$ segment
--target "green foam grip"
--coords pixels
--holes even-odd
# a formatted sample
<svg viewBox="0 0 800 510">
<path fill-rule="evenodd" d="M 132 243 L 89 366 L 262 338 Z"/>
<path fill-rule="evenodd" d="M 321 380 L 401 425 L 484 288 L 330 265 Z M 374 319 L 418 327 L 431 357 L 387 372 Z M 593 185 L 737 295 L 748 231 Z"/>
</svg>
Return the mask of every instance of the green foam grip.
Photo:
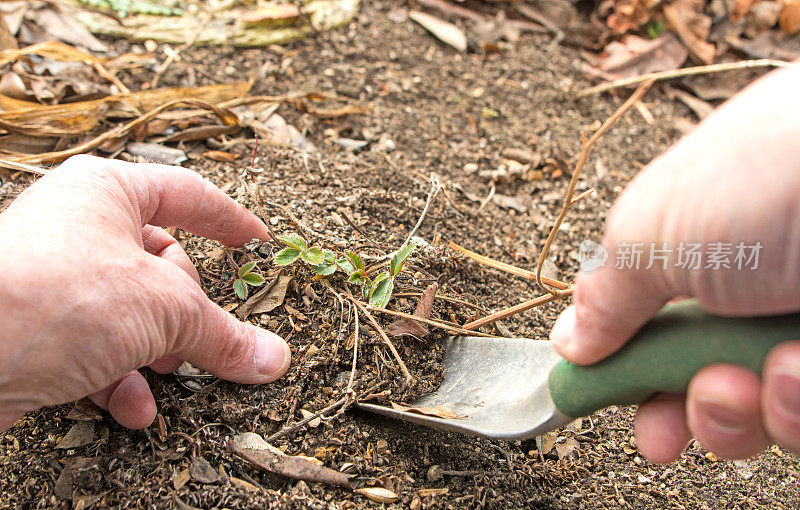
<svg viewBox="0 0 800 510">
<path fill-rule="evenodd" d="M 549 387 L 555 406 L 564 414 L 573 417 L 581 417 L 611 405 L 625 405 L 641 403 L 659 392 L 684 393 L 692 377 L 704 367 L 718 363 L 730 363 L 742 366 L 760 374 L 766 356 L 773 347 L 785 341 L 800 339 L 800 313 L 765 317 L 719 317 L 704 312 L 694 300 L 666 307 L 647 324 L 621 349 L 611 356 L 591 366 L 579 366 L 566 361 L 559 362 L 550 372 Z"/>
</svg>

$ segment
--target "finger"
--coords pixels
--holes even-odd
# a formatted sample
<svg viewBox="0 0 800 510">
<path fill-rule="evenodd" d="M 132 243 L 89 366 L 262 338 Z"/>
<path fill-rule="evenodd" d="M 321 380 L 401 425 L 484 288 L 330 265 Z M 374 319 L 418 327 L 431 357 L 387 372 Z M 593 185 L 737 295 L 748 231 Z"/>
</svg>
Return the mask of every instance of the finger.
<svg viewBox="0 0 800 510">
<path fill-rule="evenodd" d="M 0 412 L 0 432 L 4 431 L 10 428 L 18 421 L 22 418 L 23 414 L 14 412 Z"/>
<path fill-rule="evenodd" d="M 143 248 L 149 253 L 174 264 L 186 273 L 200 286 L 200 279 L 196 268 L 177 240 L 163 229 L 146 224 L 142 229 L 142 240 Z M 162 374 L 170 373 L 178 369 L 183 361 L 173 355 L 159 359 L 148 365 L 152 370 Z"/>
<path fill-rule="evenodd" d="M 92 401 L 102 408 L 108 410 L 114 419 L 124 427 L 132 429 L 143 429 L 150 425 L 155 418 L 157 410 L 156 405 L 148 384 L 144 378 L 137 370 L 130 372 L 104 389 L 89 396 Z"/>
<path fill-rule="evenodd" d="M 142 238 L 143 248 L 149 253 L 173 263 L 189 275 L 196 283 L 200 284 L 200 279 L 196 268 L 189 257 L 175 238 L 161 228 L 150 225 L 145 225 L 142 229 Z"/>
<path fill-rule="evenodd" d="M 164 356 L 149 364 L 149 368 L 160 374 L 167 374 L 176 371 L 182 365 L 183 361 L 176 356 Z"/>
<path fill-rule="evenodd" d="M 765 362 L 763 371 L 762 408 L 764 424 L 770 438 L 775 442 L 796 453 L 800 453 L 800 341 L 792 341 L 783 343 L 772 349 Z"/>
<path fill-rule="evenodd" d="M 181 167 L 156 164 L 130 163 L 87 156 L 76 156 L 66 161 L 62 166 L 99 170 L 114 177 L 117 184 L 122 188 L 131 208 L 129 212 L 137 221 L 137 229 L 147 224 L 179 227 L 192 233 L 217 240 L 229 246 L 240 246 L 255 238 L 265 240 L 269 238 L 269 231 L 265 224 L 252 213 L 232 199 L 210 182 L 191 170 Z"/>
<path fill-rule="evenodd" d="M 635 422 L 635 431 L 636 445 L 640 453 L 649 460 L 661 464 L 666 464 L 678 459 L 685 449 L 691 435 L 686 424 L 685 401 L 685 395 L 667 394 L 661 394 L 640 405 L 637 411 Z"/>
<path fill-rule="evenodd" d="M 705 368 L 696 374 L 690 383 L 687 393 L 687 422 L 692 433 L 704 446 L 720 457 L 730 459 L 745 458 L 755 455 L 767 447 L 769 443 L 767 436 L 762 426 L 760 393 L 761 383 L 759 376 L 750 370 L 739 366 L 724 364 L 717 364 Z"/>
<path fill-rule="evenodd" d="M 162 311 L 161 328 L 167 337 L 167 351 L 162 354 L 175 356 L 226 380 L 249 384 L 258 384 L 270 382 L 282 376 L 288 370 L 292 355 L 286 342 L 274 333 L 239 321 L 208 299 L 199 287 L 192 282 L 179 270 L 172 265 L 157 258 L 153 262 L 161 266 L 159 272 L 165 276 L 157 279 L 150 291 L 155 293 L 156 302 L 152 309 Z"/>
</svg>

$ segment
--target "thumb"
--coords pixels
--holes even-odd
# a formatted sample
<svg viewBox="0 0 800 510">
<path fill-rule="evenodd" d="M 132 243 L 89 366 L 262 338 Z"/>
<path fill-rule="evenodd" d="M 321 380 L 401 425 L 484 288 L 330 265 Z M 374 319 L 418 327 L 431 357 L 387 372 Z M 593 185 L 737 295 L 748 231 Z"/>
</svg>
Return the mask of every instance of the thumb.
<svg viewBox="0 0 800 510">
<path fill-rule="evenodd" d="M 248 384 L 259 384 L 271 382 L 282 376 L 290 365 L 291 353 L 287 343 L 279 336 L 271 332 L 240 321 L 211 301 L 203 292 L 200 287 L 177 267 L 164 268 L 173 272 L 171 296 L 163 302 L 166 317 L 164 324 L 166 331 L 175 333 L 165 335 L 172 345 L 164 354 L 175 356 L 226 380 Z M 175 279 L 180 279 L 181 285 L 175 284 Z"/>
<path fill-rule="evenodd" d="M 580 272 L 576 277 L 573 298 L 574 305 L 566 309 L 557 320 L 551 332 L 551 340 L 560 354 L 568 360 L 582 365 L 595 363 L 616 351 L 675 294 L 675 285 L 671 284 L 669 271 L 664 271 L 657 255 L 658 243 L 642 242 L 659 239 L 663 234 L 664 208 L 653 203 L 654 197 L 670 195 L 652 193 L 653 187 L 663 190 L 665 181 L 654 167 L 642 172 L 628 187 L 614 206 L 609 216 L 603 247 L 610 256 L 607 264 L 591 272 Z M 626 260 L 619 258 L 625 245 Z M 614 254 L 618 257 L 615 265 Z"/>
</svg>

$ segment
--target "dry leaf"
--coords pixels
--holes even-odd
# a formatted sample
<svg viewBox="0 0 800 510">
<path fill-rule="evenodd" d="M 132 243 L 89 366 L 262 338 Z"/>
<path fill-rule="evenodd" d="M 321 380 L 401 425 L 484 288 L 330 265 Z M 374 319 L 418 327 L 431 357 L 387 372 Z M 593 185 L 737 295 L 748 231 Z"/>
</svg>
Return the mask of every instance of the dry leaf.
<svg viewBox="0 0 800 510">
<path fill-rule="evenodd" d="M 90 458 L 76 457 L 70 459 L 59 475 L 53 488 L 53 493 L 59 498 L 66 501 L 71 500 L 73 495 L 78 476 L 81 472 L 89 469 L 98 467 L 100 463 L 101 459 L 97 458 Z"/>
<path fill-rule="evenodd" d="M 427 489 L 418 489 L 417 494 L 422 498 L 433 496 L 445 495 L 449 493 L 449 488 L 431 488 Z"/>
<path fill-rule="evenodd" d="M 556 443 L 558 436 L 557 431 L 550 431 L 536 438 L 537 447 L 541 455 L 545 455 L 549 453 L 553 448 Z"/>
<path fill-rule="evenodd" d="M 519 38 L 520 34 L 520 30 L 510 23 L 504 10 L 500 10 L 495 18 L 484 21 L 479 21 L 474 25 L 473 30 L 479 38 L 484 46 L 497 43 L 503 39 L 511 43 L 515 43 Z"/>
<path fill-rule="evenodd" d="M 236 310 L 237 315 L 243 320 L 252 313 L 265 313 L 273 310 L 283 304 L 288 286 L 292 278 L 288 275 L 280 274 L 270 282 L 266 283 L 262 289 L 252 296 Z"/>
<path fill-rule="evenodd" d="M 106 59 L 96 57 L 67 44 L 57 41 L 46 42 L 35 44 L 18 49 L 11 49 L 0 51 L 0 65 L 5 65 L 27 55 L 37 55 L 60 61 L 69 62 L 98 63 L 104 63 Z"/>
<path fill-rule="evenodd" d="M 44 8 L 39 8 L 29 14 L 29 18 L 44 32 L 48 35 L 48 39 L 56 39 L 75 46 L 85 48 L 91 51 L 105 52 L 109 50 L 108 46 L 93 36 L 86 27 L 64 10 L 53 6 L 55 4 L 45 4 Z"/>
<path fill-rule="evenodd" d="M 201 457 L 196 457 L 192 460 L 188 470 L 191 478 L 198 482 L 206 484 L 211 484 L 219 482 L 222 478 L 219 472 L 213 468 L 205 458 Z"/>
<path fill-rule="evenodd" d="M 520 213 L 523 213 L 527 211 L 527 207 L 516 197 L 500 194 L 495 193 L 492 197 L 492 201 L 497 205 L 503 209 L 507 210 L 512 209 Z"/>
<path fill-rule="evenodd" d="M 321 426 L 321 417 L 317 416 L 311 420 L 306 424 L 310 427 L 315 428 Z M 316 414 L 305 409 L 301 409 L 300 412 L 303 417 L 303 419 L 307 419 Z"/>
<path fill-rule="evenodd" d="M 172 481 L 173 486 L 175 490 L 178 490 L 186 484 L 190 480 L 191 476 L 188 468 L 184 469 L 177 474 L 175 476 Z"/>
<path fill-rule="evenodd" d="M 236 477 L 230 475 L 229 479 L 230 483 L 236 487 L 252 491 L 258 491 L 261 489 L 251 483 Z"/>
<path fill-rule="evenodd" d="M 265 6 L 253 11 L 244 12 L 240 16 L 242 23 L 247 27 L 252 27 L 268 25 L 274 25 L 274 22 L 279 20 L 290 23 L 299 19 L 301 15 L 300 9 L 297 6 L 289 4 L 277 4 Z M 303 14 L 309 15 L 311 12 L 304 8 Z"/>
<path fill-rule="evenodd" d="M 577 452 L 580 446 L 576 439 L 570 437 L 566 439 L 563 443 L 556 443 L 555 447 L 559 460 L 572 459 L 577 458 Z"/>
<path fill-rule="evenodd" d="M 90 421 L 101 420 L 103 417 L 103 411 L 88 398 L 84 398 L 76 402 L 66 417 L 66 419 L 77 421 Z"/>
<path fill-rule="evenodd" d="M 230 441 L 227 446 L 230 452 L 245 460 L 254 466 L 263 470 L 290 478 L 310 482 L 317 482 L 340 487 L 352 488 L 349 482 L 351 476 L 316 464 L 305 459 L 294 456 L 289 456 L 282 453 L 277 453 L 272 449 L 251 449 L 239 447 L 234 441 Z"/>
<path fill-rule="evenodd" d="M 607 18 L 606 23 L 613 33 L 621 35 L 645 25 L 650 19 L 650 14 L 647 0 L 616 0 L 614 3 L 614 12 Z"/>
<path fill-rule="evenodd" d="M 150 162 L 173 165 L 178 165 L 188 159 L 184 151 L 155 143 L 143 142 L 132 142 L 127 144 L 126 151 L 132 155 L 145 161 Z"/>
<path fill-rule="evenodd" d="M 240 130 L 241 126 L 231 126 L 216 124 L 211 125 L 197 126 L 190 127 L 172 135 L 170 135 L 155 141 L 162 142 L 191 141 L 204 140 L 210 138 L 215 138 L 222 135 L 232 134 Z M 203 112 L 202 116 L 205 116 L 205 112 Z M 209 151 L 213 153 L 218 151 Z"/>
<path fill-rule="evenodd" d="M 415 407 L 411 407 L 391 402 L 391 405 L 393 409 L 400 411 L 412 413 L 445 419 L 460 419 L 465 417 L 467 415 L 458 415 L 447 406 L 441 405 L 430 407 L 425 406 Z"/>
<path fill-rule="evenodd" d="M 466 51 L 467 47 L 467 40 L 466 36 L 462 30 L 454 25 L 429 14 L 415 10 L 411 10 L 408 16 L 439 39 L 462 52 Z"/>
<path fill-rule="evenodd" d="M 94 421 L 77 421 L 56 446 L 57 449 L 68 449 L 77 448 L 89 444 L 93 441 L 94 427 Z"/>
<path fill-rule="evenodd" d="M 244 123 L 254 130 L 265 143 L 277 146 L 286 146 L 291 147 L 303 152 L 316 152 L 317 150 L 315 146 L 293 126 L 288 124 L 280 115 L 273 114 L 265 121 L 254 120 Z"/>
<path fill-rule="evenodd" d="M 398 500 L 398 495 L 390 490 L 380 487 L 365 487 L 367 488 L 356 489 L 355 492 L 364 496 L 373 501 L 380 503 L 393 503 Z"/>
<path fill-rule="evenodd" d="M 710 17 L 701 13 L 703 5 L 703 0 L 677 0 L 671 4 L 664 6 L 663 11 L 666 19 L 675 31 L 694 59 L 703 64 L 709 64 L 713 62 L 716 51 L 715 45 L 707 41 L 712 22 Z"/>
<path fill-rule="evenodd" d="M 214 161 L 223 162 L 233 162 L 240 157 L 240 154 L 236 154 L 222 151 L 213 150 L 202 153 L 202 155 L 207 158 Z"/>
<path fill-rule="evenodd" d="M 648 40 L 632 35 L 624 36 L 622 40 L 609 43 L 602 53 L 596 57 L 594 65 L 584 68 L 589 73 L 610 80 L 632 77 L 652 72 L 676 69 L 682 66 L 688 55 L 686 48 L 671 34 L 666 33 L 656 39 Z"/>
<path fill-rule="evenodd" d="M 749 13 L 751 8 L 758 0 L 734 0 L 733 7 L 730 12 L 730 21 L 735 23 L 742 19 Z"/>
<path fill-rule="evenodd" d="M 300 102 L 299 107 L 301 111 L 308 113 L 320 119 L 332 119 L 354 114 L 366 114 L 371 112 L 370 108 L 357 105 L 347 105 L 343 107 L 330 109 L 318 108 L 312 107 L 306 102 Z"/>
<path fill-rule="evenodd" d="M 780 27 L 786 32 L 790 34 L 794 34 L 800 31 L 800 0 L 782 0 L 782 7 L 779 20 Z"/>
<path fill-rule="evenodd" d="M 388 326 L 385 331 L 389 336 L 398 337 L 405 335 L 420 338 L 428 334 L 428 329 L 424 323 L 406 318 L 402 318 L 397 320 Z M 438 289 L 438 284 L 434 281 L 423 291 L 413 315 L 425 319 L 429 319 L 431 315 L 435 295 Z"/>
</svg>

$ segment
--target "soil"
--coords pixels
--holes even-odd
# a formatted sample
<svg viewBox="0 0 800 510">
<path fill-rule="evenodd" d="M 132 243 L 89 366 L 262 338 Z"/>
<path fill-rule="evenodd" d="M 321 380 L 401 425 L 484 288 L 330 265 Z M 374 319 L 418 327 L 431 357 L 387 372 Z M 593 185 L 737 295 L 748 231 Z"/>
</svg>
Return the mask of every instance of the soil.
<svg viewBox="0 0 800 510">
<path fill-rule="evenodd" d="M 398 282 L 397 292 L 419 292 L 435 280 L 440 293 L 495 310 L 537 296 L 537 288 L 525 280 L 480 265 L 447 248 L 448 240 L 490 257 L 531 270 L 561 204 L 571 168 L 581 148 L 581 133 L 591 133 L 623 100 L 611 94 L 577 100 L 569 92 L 589 85 L 581 71 L 579 49 L 552 44 L 548 36 L 529 35 L 495 53 L 458 53 L 410 21 L 394 22 L 387 14 L 401 4 L 380 0 L 364 3 L 357 19 L 348 27 L 277 49 L 190 48 L 162 78 L 163 85 L 224 83 L 249 74 L 267 62 L 267 72 L 255 85 L 254 94 L 276 94 L 313 89 L 334 93 L 346 103 L 370 106 L 371 113 L 322 122 L 287 105 L 278 111 L 321 150 L 310 157 L 289 149 L 258 145 L 255 176 L 275 233 L 298 232 L 326 249 L 359 251 L 371 262 L 401 246 L 423 211 L 434 173 L 447 191 L 435 199 L 416 234 L 430 245 L 417 249 Z M 291 345 L 294 361 L 285 378 L 265 387 L 248 387 L 202 376 L 158 375 L 144 368 L 159 405 L 160 420 L 146 431 L 126 431 L 102 413 L 93 420 L 93 442 L 78 448 L 55 448 L 73 426 L 72 404 L 34 411 L 0 437 L 0 508 L 176 507 L 225 508 L 352 508 L 378 505 L 350 491 L 264 475 L 225 451 L 225 441 L 237 432 L 254 432 L 266 437 L 343 397 L 350 374 L 352 314 L 306 267 L 296 264 L 285 270 L 293 277 L 283 306 L 247 319 L 282 334 Z M 328 468 L 341 469 L 345 464 L 367 484 L 384 486 L 400 495 L 397 507 L 434 508 L 486 507 L 798 508 L 798 458 L 775 447 L 748 461 L 722 462 L 694 442 L 677 463 L 657 467 L 635 453 L 631 408 L 609 408 L 557 434 L 556 448 L 538 450 L 536 441 L 506 442 L 472 438 L 392 421 L 349 408 L 273 441 L 289 453 L 319 457 Z M 551 271 L 568 282 L 578 266 L 572 255 L 582 239 L 599 240 L 606 211 L 629 179 L 680 135 L 676 122 L 693 114 L 655 87 L 643 101 L 655 122 L 632 110 L 603 137 L 590 159 L 578 190 L 597 189 L 573 207 L 550 253 Z M 407 402 L 438 384 L 443 332 L 434 332 L 422 339 L 394 339 L 416 382 L 405 389 L 396 361 L 362 315 L 355 393 L 382 402 Z M 232 312 L 241 303 L 232 290 L 236 264 L 258 259 L 258 271 L 269 277 L 278 274 L 271 262 L 272 244 L 223 253 L 215 243 L 178 232 L 179 239 L 198 266 L 208 296 Z M 197 159 L 186 164 L 258 211 L 258 205 L 238 193 L 253 144 L 226 146 L 243 156 L 238 164 Z M 489 333 L 543 339 L 565 302 L 555 302 L 482 330 Z M 512 168 L 501 156 L 509 148 L 524 148 L 541 156 L 540 173 L 500 176 L 495 184 L 496 199 L 480 205 L 493 186 L 486 172 Z M 432 318 L 462 324 L 480 314 L 473 307 L 437 300 Z M 1 174 L 0 203 L 7 203 L 29 183 L 25 176 Z M 475 473 L 429 481 L 426 473 L 433 466 Z M 372 141 L 367 147 L 351 151 L 331 141 L 337 137 Z M 128 86 L 151 79 L 152 69 L 119 76 Z M 417 297 L 396 298 L 389 308 L 412 312 Z M 445 488 L 447 493 L 419 498 L 418 489 Z M 116 40 L 114 51 L 127 51 L 131 44 Z M 335 288 L 359 290 L 334 277 Z M 476 3 L 470 6 L 491 13 L 492 4 Z M 311 230 L 301 232 L 287 211 Z M 208 150 L 202 146 L 187 146 L 189 152 Z M 376 315 L 385 327 L 392 317 Z"/>
</svg>

